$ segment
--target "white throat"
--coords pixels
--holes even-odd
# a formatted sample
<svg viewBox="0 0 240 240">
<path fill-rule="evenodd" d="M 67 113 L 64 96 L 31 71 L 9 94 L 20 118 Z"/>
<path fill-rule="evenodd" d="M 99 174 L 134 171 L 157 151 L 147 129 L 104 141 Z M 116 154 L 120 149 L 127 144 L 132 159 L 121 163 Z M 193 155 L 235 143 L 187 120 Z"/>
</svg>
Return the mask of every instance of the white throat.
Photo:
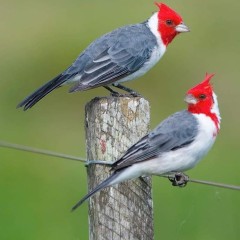
<svg viewBox="0 0 240 240">
<path fill-rule="evenodd" d="M 157 12 L 153 14 L 148 20 L 147 24 L 149 28 L 156 38 L 159 46 L 163 49 L 163 47 L 165 52 L 166 48 L 166 47 L 163 42 L 159 32 L 158 29 L 158 12 Z"/>
</svg>

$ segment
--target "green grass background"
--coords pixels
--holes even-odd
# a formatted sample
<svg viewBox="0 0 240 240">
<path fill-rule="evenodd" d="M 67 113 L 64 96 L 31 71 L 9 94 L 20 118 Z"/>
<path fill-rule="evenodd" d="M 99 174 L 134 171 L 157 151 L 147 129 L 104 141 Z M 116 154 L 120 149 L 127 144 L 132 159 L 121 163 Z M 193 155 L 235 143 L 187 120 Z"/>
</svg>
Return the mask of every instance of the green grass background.
<svg viewBox="0 0 240 240">
<path fill-rule="evenodd" d="M 66 68 L 91 41 L 103 34 L 125 24 L 140 22 L 148 18 L 156 8 L 152 1 L 140 0 L 99 1 L 73 0 L 52 0 L 32 1 L 0 0 L 0 139 L 7 141 L 79 156 L 85 156 L 84 121 L 84 105 L 95 96 L 103 96 L 108 94 L 105 90 L 100 88 L 81 93 L 67 94 L 68 88 L 64 87 L 53 92 L 27 112 L 16 110 L 16 104 L 31 92 Z M 213 149 L 196 168 L 188 172 L 191 178 L 209 180 L 240 185 L 239 172 L 240 167 L 239 150 L 240 85 L 239 62 L 240 48 L 239 13 L 240 3 L 236 0 L 227 1 L 167 0 L 168 4 L 182 15 L 192 32 L 178 36 L 169 47 L 161 62 L 139 80 L 126 84 L 145 96 L 151 102 L 151 128 L 155 126 L 162 120 L 172 113 L 185 108 L 183 98 L 186 91 L 203 79 L 205 72 L 216 73 L 213 82 L 219 101 L 222 118 L 221 130 Z M 87 203 L 83 205 L 79 210 L 71 214 L 70 209 L 77 200 L 87 192 L 85 167 L 80 163 L 56 158 L 0 148 L 0 239 L 19 240 L 65 240 L 88 239 Z M 155 239 L 236 240 L 240 238 L 240 192 L 195 184 L 190 184 L 184 189 L 173 188 L 167 180 L 155 177 L 153 191 L 154 203 Z"/>
</svg>

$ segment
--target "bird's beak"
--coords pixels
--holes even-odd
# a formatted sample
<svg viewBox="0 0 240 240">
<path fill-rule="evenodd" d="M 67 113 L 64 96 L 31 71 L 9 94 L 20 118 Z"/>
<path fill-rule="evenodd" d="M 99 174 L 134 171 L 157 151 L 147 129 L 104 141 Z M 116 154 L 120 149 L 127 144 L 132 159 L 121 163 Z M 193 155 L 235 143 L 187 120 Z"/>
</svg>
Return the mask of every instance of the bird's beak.
<svg viewBox="0 0 240 240">
<path fill-rule="evenodd" d="M 175 30 L 180 33 L 185 32 L 190 32 L 190 30 L 183 22 L 181 23 L 175 27 Z"/>
<path fill-rule="evenodd" d="M 184 99 L 185 102 L 189 104 L 196 104 L 197 102 L 196 98 L 191 94 L 187 94 L 185 98 Z"/>
</svg>

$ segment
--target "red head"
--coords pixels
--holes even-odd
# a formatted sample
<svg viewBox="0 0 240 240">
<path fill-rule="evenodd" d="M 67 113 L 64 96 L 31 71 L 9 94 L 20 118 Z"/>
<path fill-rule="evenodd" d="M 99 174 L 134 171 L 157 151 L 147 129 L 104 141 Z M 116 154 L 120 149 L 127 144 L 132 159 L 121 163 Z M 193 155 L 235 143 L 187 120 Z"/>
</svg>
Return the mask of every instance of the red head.
<svg viewBox="0 0 240 240">
<path fill-rule="evenodd" d="M 189 90 L 186 95 L 185 100 L 188 104 L 188 111 L 194 114 L 204 114 L 210 117 L 214 122 L 218 130 L 219 130 L 220 119 L 220 115 L 219 113 L 217 99 L 215 93 L 213 92 L 213 88 L 211 84 L 210 83 L 211 78 L 215 75 L 213 74 L 206 74 L 206 76 L 204 80 L 200 83 L 194 87 Z"/>
<path fill-rule="evenodd" d="M 155 3 L 158 7 L 159 8 L 158 15 L 158 30 L 160 33 L 163 42 L 166 46 L 173 40 L 176 35 L 182 32 L 187 32 L 189 31 L 188 27 L 184 24 L 181 16 L 173 10 L 166 5 L 162 3 Z"/>
</svg>

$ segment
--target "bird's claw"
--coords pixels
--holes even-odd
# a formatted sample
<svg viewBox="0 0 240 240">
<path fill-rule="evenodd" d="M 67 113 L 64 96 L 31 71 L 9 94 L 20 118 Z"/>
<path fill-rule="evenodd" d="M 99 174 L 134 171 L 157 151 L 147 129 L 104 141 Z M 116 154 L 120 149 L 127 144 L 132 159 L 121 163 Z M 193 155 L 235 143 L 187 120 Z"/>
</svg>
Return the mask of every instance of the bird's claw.
<svg viewBox="0 0 240 240">
<path fill-rule="evenodd" d="M 178 172 L 173 175 L 168 176 L 168 178 L 172 183 L 173 186 L 184 187 L 186 186 L 189 180 L 189 177 L 183 173 L 179 172 Z"/>
</svg>

